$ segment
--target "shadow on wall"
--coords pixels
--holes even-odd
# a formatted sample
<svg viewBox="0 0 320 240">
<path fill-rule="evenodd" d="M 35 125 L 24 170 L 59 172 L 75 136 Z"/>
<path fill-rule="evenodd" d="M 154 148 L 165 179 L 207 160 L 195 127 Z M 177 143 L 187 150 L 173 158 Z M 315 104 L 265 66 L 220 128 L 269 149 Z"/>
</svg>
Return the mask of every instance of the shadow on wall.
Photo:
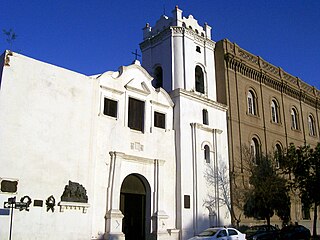
<svg viewBox="0 0 320 240">
<path fill-rule="evenodd" d="M 229 170 L 228 161 L 221 154 L 217 154 L 206 166 L 203 173 L 203 177 L 209 189 L 206 196 L 202 200 L 203 208 L 207 208 L 207 212 L 206 216 L 199 216 L 198 221 L 190 223 L 189 228 L 184 231 L 183 235 L 183 239 L 187 239 L 197 235 L 204 230 L 210 227 L 216 227 L 231 226 L 231 209 L 230 186 Z"/>
<path fill-rule="evenodd" d="M 1 88 L 2 76 L 4 64 L 4 61 L 6 52 L 4 52 L 0 57 L 0 90 Z"/>
<path fill-rule="evenodd" d="M 213 159 L 210 164 L 207 165 L 203 176 L 209 189 L 206 199 L 203 200 L 205 208 L 206 206 L 210 212 L 210 216 L 214 217 L 216 213 L 221 219 L 222 217 L 221 221 L 217 219 L 213 225 L 218 225 L 225 224 L 227 218 L 230 220 L 231 210 L 230 182 L 230 178 L 229 169 L 227 162 L 223 159 L 221 155 L 219 154 L 216 159 Z M 219 211 L 222 206 L 227 212 L 224 217 L 220 215 Z M 226 216 L 227 213 L 230 216 Z"/>
</svg>

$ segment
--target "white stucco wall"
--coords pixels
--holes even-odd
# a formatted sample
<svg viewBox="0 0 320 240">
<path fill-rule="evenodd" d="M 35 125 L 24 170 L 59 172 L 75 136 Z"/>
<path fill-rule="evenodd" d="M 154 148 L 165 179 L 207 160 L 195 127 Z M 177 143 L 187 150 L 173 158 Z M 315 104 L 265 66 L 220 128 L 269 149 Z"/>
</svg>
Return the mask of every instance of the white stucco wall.
<svg viewBox="0 0 320 240">
<path fill-rule="evenodd" d="M 205 176 L 206 169 L 211 165 L 213 167 L 222 160 L 228 166 L 227 128 L 226 123 L 226 108 L 210 100 L 206 100 L 197 96 L 197 94 L 188 92 L 183 90 L 176 90 L 170 94 L 175 104 L 175 119 L 176 143 L 178 155 L 177 156 L 177 165 L 181 170 L 181 180 L 177 183 L 181 188 L 180 208 L 178 208 L 178 215 L 181 217 L 179 225 L 181 228 L 182 239 L 186 239 L 198 233 L 213 224 L 220 225 L 228 225 L 231 221 L 225 206 L 219 208 L 219 218 L 217 222 L 210 222 L 209 215 L 209 211 L 204 202 L 208 199 L 208 194 L 215 196 L 213 187 L 208 186 Z M 211 152 L 209 165 L 204 158 L 204 144 L 210 146 Z M 184 208 L 183 195 L 190 195 L 191 204 L 191 209 Z M 207 109 L 209 121 L 208 125 L 202 124 L 202 109 Z M 217 216 L 218 214 L 218 209 L 215 209 Z"/>
<path fill-rule="evenodd" d="M 109 72 L 102 75 L 97 78 L 100 84 L 100 106 L 97 127 L 97 139 L 99 139 L 97 146 L 97 157 L 96 180 L 95 186 L 96 196 L 100 192 L 104 193 L 108 191 L 107 187 L 110 180 L 108 173 L 112 170 L 110 152 L 117 152 L 117 161 L 122 162 L 113 169 L 118 175 L 113 188 L 118 189 L 114 192 L 115 204 L 110 203 L 109 209 L 105 209 L 106 202 L 110 201 L 106 195 L 96 199 L 94 209 L 94 213 L 97 219 L 103 219 L 107 211 L 119 207 L 119 198 L 121 185 L 126 176 L 133 174 L 140 174 L 146 179 L 151 189 L 151 215 L 160 210 L 165 212 L 168 216 L 166 223 L 166 228 L 175 230 L 175 149 L 173 125 L 173 104 L 170 98 L 164 90 L 155 91 L 151 84 L 151 78 L 147 72 L 138 65 L 132 65 L 127 67 L 123 67 L 119 72 Z M 144 132 L 142 132 L 130 129 L 127 124 L 128 112 L 127 108 L 129 97 L 135 98 L 145 102 Z M 103 98 L 105 97 L 118 102 L 118 114 L 116 118 L 103 115 Z M 166 115 L 166 125 L 165 129 L 157 128 L 153 126 L 153 111 L 158 111 Z M 105 226 L 101 220 L 99 224 L 97 221 L 95 232 L 102 232 Z M 159 177 L 155 176 L 155 160 L 160 160 Z M 159 183 L 158 197 L 154 196 L 156 189 L 156 183 Z"/>
<path fill-rule="evenodd" d="M 30 196 L 32 200 L 36 199 L 43 200 L 44 208 L 30 206 L 30 212 L 15 210 L 14 214 L 13 239 L 51 239 L 68 238 L 87 239 L 91 232 L 90 213 L 84 214 L 80 211 L 67 211 L 61 214 L 57 205 L 54 213 L 46 211 L 45 201 L 49 196 L 54 195 L 57 204 L 69 180 L 82 184 L 86 188 L 88 196 L 92 196 L 91 182 L 92 174 L 92 160 L 89 146 L 92 139 L 91 132 L 93 91 L 94 81 L 85 76 L 23 56 L 13 52 L 13 56 L 9 56 L 9 66 L 4 66 L 2 77 L 0 95 L 0 160 L 1 164 L 0 173 L 0 178 L 10 178 L 18 180 L 17 200 L 26 195 Z M 0 234 L 0 239 L 6 239 L 8 235 L 9 216 L 0 216 L 0 223 L 1 227 Z M 13 195 L 7 194 L 0 194 L 0 205 Z"/>
<path fill-rule="evenodd" d="M 16 196 L 17 200 L 26 195 L 33 200 L 43 200 L 43 207 L 30 206 L 30 212 L 14 210 L 13 239 L 102 239 L 105 233 L 115 229 L 107 229 L 106 216 L 110 210 L 119 209 L 121 184 L 129 174 L 139 174 L 150 188 L 148 203 L 149 233 L 168 235 L 170 229 L 175 229 L 176 217 L 176 184 L 175 145 L 173 125 L 173 103 L 169 95 L 162 89 L 155 90 L 152 86 L 150 75 L 138 64 L 120 68 L 119 72 L 106 72 L 105 74 L 89 77 L 17 54 L 13 53 L 9 58 L 8 65 L 4 66 L 1 78 L 0 103 L 0 164 L 0 179 L 18 180 L 18 191 L 14 194 L 0 192 L 1 209 L 9 197 Z M 57 204 L 69 180 L 82 184 L 87 191 L 89 208 L 85 214 L 81 209 L 65 209 L 62 213 L 57 205 L 54 211 L 47 212 L 45 202 L 48 197 L 54 195 Z M 128 126 L 128 100 L 130 96 L 145 102 L 144 132 L 132 130 Z M 116 118 L 103 115 L 104 97 L 118 101 L 118 113 Z M 0 216 L 0 240 L 8 237 L 10 216 Z M 165 129 L 153 127 L 154 110 L 166 115 Z M 158 229 L 151 224 L 152 216 L 164 215 L 158 219 Z"/>
<path fill-rule="evenodd" d="M 165 38 L 160 41 L 162 42 L 157 43 L 157 47 L 153 47 L 153 46 L 147 48 L 143 50 L 143 54 L 142 65 L 151 75 L 154 74 L 155 67 L 157 66 L 161 66 L 163 71 L 163 87 L 166 91 L 170 92 L 174 88 L 172 80 L 172 75 L 174 70 L 173 67 L 172 62 L 173 54 L 171 51 L 167 51 L 171 48 L 171 37 L 169 36 Z M 167 54 L 162 54 L 165 52 Z"/>
</svg>

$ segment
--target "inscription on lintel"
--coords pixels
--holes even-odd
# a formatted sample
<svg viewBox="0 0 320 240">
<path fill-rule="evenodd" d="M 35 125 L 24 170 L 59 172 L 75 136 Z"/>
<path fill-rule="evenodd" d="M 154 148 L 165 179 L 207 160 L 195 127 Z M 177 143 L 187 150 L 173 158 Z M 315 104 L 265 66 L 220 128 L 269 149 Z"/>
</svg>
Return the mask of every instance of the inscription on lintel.
<svg viewBox="0 0 320 240">
<path fill-rule="evenodd" d="M 140 144 L 142 143 L 137 142 L 133 142 L 129 145 L 131 145 L 131 149 L 133 150 L 142 151 L 144 150 L 144 145 Z"/>
</svg>

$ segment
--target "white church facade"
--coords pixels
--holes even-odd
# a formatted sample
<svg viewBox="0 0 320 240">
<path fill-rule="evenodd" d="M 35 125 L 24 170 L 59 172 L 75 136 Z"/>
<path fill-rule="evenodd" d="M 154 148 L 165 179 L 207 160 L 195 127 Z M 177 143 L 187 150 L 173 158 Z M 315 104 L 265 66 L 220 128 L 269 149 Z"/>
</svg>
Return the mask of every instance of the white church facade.
<svg viewBox="0 0 320 240">
<path fill-rule="evenodd" d="M 0 83 L 0 239 L 7 239 L 10 234 L 14 240 L 53 239 L 117 239 L 136 240 L 159 239 L 185 240 L 210 226 L 227 225 L 232 221 L 227 206 L 222 200 L 227 192 L 221 192 L 217 176 L 221 169 L 228 169 L 226 106 L 216 102 L 216 88 L 214 54 L 215 44 L 211 39 L 211 28 L 206 24 L 202 28 L 191 15 L 187 18 L 182 16 L 182 11 L 176 7 L 172 13 L 172 17 L 162 16 L 152 28 L 148 23 L 143 31 L 143 41 L 140 45 L 142 56 L 142 65 L 138 60 L 128 66 L 121 66 L 118 71 L 110 71 L 93 76 L 87 76 L 8 51 L 1 56 Z M 216 174 L 208 180 L 211 170 Z"/>
</svg>

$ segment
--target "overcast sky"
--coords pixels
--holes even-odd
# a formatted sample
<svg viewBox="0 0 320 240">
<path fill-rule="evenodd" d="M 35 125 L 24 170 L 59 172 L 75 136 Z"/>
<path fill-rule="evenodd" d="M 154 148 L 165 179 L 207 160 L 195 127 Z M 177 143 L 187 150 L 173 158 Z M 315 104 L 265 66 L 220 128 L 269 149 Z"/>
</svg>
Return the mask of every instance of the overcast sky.
<svg viewBox="0 0 320 240">
<path fill-rule="evenodd" d="M 231 0 L 220 1 L 216 0 L 152 0 L 147 1 L 137 0 L 23 0 L 0 0 L 0 52 L 10 48 L 14 51 L 30 57 L 88 75 L 100 73 L 111 70 L 117 70 L 119 66 L 131 64 L 134 59 L 132 52 L 139 48 L 139 44 L 142 40 L 142 29 L 148 21 L 152 27 L 162 14 L 170 15 L 176 4 L 182 10 L 185 17 L 191 14 L 202 26 L 206 21 L 212 28 L 212 40 L 217 41 L 226 38 L 252 53 L 260 56 L 274 65 L 281 67 L 287 72 L 320 89 L 320 0 L 257 0 L 253 1 Z M 1 30 L 13 30 L 17 36 L 10 46 L 6 41 L 6 36 Z"/>
</svg>

